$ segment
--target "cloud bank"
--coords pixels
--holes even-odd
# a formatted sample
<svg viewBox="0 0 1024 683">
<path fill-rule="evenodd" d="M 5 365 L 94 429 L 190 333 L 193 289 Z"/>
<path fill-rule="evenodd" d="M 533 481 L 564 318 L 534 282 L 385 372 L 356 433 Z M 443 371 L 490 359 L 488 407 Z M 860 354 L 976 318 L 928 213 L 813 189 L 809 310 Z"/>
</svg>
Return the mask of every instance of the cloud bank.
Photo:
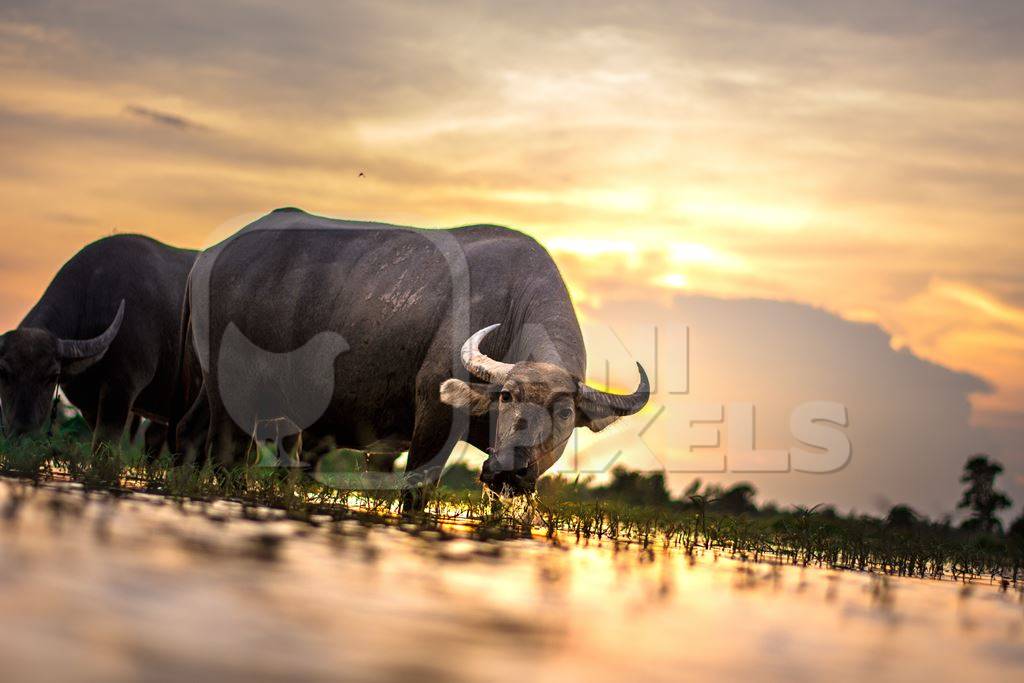
<svg viewBox="0 0 1024 683">
<path fill-rule="evenodd" d="M 972 420 L 971 396 L 991 391 L 989 383 L 969 373 L 957 372 L 922 359 L 906 349 L 893 349 L 890 336 L 876 325 L 847 321 L 822 310 L 796 303 L 748 299 L 733 300 L 681 295 L 666 303 L 625 299 L 588 312 L 587 337 L 591 376 L 601 382 L 607 362 L 612 385 L 627 389 L 636 378 L 630 363 L 636 358 L 657 374 L 656 393 L 644 417 L 605 440 L 599 435 L 581 442 L 580 469 L 601 469 L 621 450 L 619 460 L 640 467 L 684 471 L 670 475 L 671 486 L 682 490 L 696 475 L 712 481 L 753 481 L 766 499 L 811 505 L 825 501 L 844 508 L 875 512 L 884 503 L 906 502 L 934 516 L 953 511 L 960 488 L 958 479 L 966 457 L 984 450 L 1007 463 L 1007 484 L 1021 500 L 1024 489 L 1014 478 L 1024 473 L 1012 447 Z M 750 418 L 738 406 L 753 404 L 758 451 L 785 450 L 801 446 L 789 428 L 792 410 L 809 401 L 837 401 L 848 408 L 849 425 L 843 430 L 852 445 L 852 455 L 846 466 L 832 473 L 770 472 L 733 472 L 737 465 L 729 459 L 740 445 L 730 443 L 732 431 Z M 688 427 L 689 418 L 717 413 L 722 420 L 698 426 L 719 432 L 718 448 L 689 448 L 708 440 Z"/>
</svg>

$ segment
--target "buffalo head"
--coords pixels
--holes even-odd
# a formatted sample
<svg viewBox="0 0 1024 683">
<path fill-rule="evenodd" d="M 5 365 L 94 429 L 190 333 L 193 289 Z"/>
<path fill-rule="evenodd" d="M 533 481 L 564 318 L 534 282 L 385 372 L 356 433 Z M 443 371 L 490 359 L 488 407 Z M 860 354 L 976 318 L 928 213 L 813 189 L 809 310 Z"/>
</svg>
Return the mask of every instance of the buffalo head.
<svg viewBox="0 0 1024 683">
<path fill-rule="evenodd" d="M 496 409 L 496 421 L 489 456 L 482 466 L 481 481 L 495 492 L 517 495 L 533 492 L 538 477 L 555 463 L 561 455 L 575 427 L 586 426 L 596 433 L 623 416 L 634 414 L 644 407 L 649 397 L 649 382 L 644 369 L 637 363 L 641 381 L 635 392 L 629 395 L 611 394 L 593 389 L 563 368 L 552 363 L 527 361 L 510 364 L 491 359 L 479 351 L 480 340 L 499 325 L 491 325 L 471 336 L 462 347 L 461 356 L 463 364 L 474 376 L 488 384 L 468 383 L 458 379 L 449 379 L 442 383 L 440 391 L 441 401 L 454 407 L 467 409 L 472 415 L 481 415 Z"/>
<path fill-rule="evenodd" d="M 58 382 L 78 374 L 101 359 L 118 333 L 124 316 L 125 305 L 122 301 L 114 320 L 100 336 L 85 340 L 67 340 L 58 338 L 46 330 L 28 327 L 15 329 L 0 336 L 0 404 L 3 410 L 3 430 L 5 435 L 11 437 L 39 431 L 46 422 Z"/>
</svg>

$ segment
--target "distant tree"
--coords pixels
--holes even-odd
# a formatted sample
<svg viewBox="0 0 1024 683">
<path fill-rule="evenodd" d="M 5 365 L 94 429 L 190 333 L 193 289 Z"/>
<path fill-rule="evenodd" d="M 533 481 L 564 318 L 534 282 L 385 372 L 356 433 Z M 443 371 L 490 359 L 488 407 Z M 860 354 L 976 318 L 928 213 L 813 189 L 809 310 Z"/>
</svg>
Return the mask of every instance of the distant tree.
<svg viewBox="0 0 1024 683">
<path fill-rule="evenodd" d="M 612 470 L 612 480 L 605 486 L 596 488 L 594 492 L 598 497 L 617 500 L 632 505 L 660 506 L 670 504 L 671 498 L 666 487 L 664 473 L 660 472 L 645 474 L 619 466 Z"/>
<path fill-rule="evenodd" d="M 1000 510 L 1010 507 L 1012 502 L 1005 494 L 995 489 L 995 479 L 1003 470 L 1002 466 L 982 453 L 970 458 L 966 463 L 960 481 L 967 486 L 957 507 L 970 510 L 971 515 L 962 525 L 963 529 L 976 530 L 992 533 L 1002 530 L 1002 524 L 995 514 Z"/>
<path fill-rule="evenodd" d="M 920 517 L 918 513 L 909 506 L 902 504 L 897 504 L 892 507 L 886 517 L 886 523 L 890 526 L 900 528 L 907 528 L 912 526 L 919 521 Z"/>
<path fill-rule="evenodd" d="M 756 489 L 752 484 L 745 482 L 739 482 L 721 493 L 713 503 L 713 508 L 719 511 L 736 514 L 747 512 L 756 512 L 757 508 L 753 501 L 756 494 Z"/>
<path fill-rule="evenodd" d="M 684 490 L 680 496 L 680 500 L 686 501 L 691 497 L 699 494 L 700 489 L 702 485 L 702 480 L 699 478 L 695 478 L 688 487 Z"/>
<path fill-rule="evenodd" d="M 540 478 L 537 483 L 537 493 L 541 498 L 549 501 L 564 500 L 572 500 L 576 501 L 590 499 L 593 493 L 591 486 L 592 476 L 582 477 L 578 475 L 572 479 L 560 473 L 553 475 L 546 475 Z"/>
<path fill-rule="evenodd" d="M 1020 541 L 1024 542 L 1024 511 L 1011 525 L 1008 531 L 1008 535 Z"/>
<path fill-rule="evenodd" d="M 823 505 L 818 509 L 817 514 L 824 518 L 831 519 L 836 519 L 840 516 L 834 505 Z"/>
</svg>

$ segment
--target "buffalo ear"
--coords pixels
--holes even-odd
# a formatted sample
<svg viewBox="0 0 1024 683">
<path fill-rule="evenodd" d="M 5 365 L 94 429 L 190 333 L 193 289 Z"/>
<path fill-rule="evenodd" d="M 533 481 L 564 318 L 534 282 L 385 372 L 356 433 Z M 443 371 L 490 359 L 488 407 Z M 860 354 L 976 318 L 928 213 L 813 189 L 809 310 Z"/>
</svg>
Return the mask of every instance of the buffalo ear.
<svg viewBox="0 0 1024 683">
<path fill-rule="evenodd" d="M 479 415 L 487 412 L 490 407 L 491 397 L 485 389 L 477 385 L 473 385 L 461 380 L 452 378 L 444 381 L 440 388 L 440 398 L 441 402 L 455 408 L 462 408 L 467 409 L 471 415 Z"/>
<path fill-rule="evenodd" d="M 94 355 L 77 358 L 68 358 L 64 357 L 60 359 L 60 374 L 62 379 L 76 376 L 82 373 L 97 363 L 105 357 L 106 350 Z"/>
</svg>

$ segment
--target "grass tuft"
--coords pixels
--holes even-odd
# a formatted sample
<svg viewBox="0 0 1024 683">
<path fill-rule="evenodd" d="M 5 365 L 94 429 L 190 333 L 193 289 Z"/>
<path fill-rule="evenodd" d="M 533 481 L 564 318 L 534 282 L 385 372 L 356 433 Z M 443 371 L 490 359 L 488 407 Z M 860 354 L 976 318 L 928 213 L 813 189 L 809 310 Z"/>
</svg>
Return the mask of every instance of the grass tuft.
<svg viewBox="0 0 1024 683">
<path fill-rule="evenodd" d="M 781 561 L 797 565 L 812 565 L 896 575 L 963 580 L 979 577 L 1000 578 L 1014 584 L 1024 579 L 1024 537 L 971 533 L 944 525 L 916 521 L 907 527 L 871 517 L 841 517 L 829 509 L 804 508 L 760 514 L 715 511 L 706 497 L 694 495 L 676 507 L 586 497 L 582 486 L 554 482 L 532 498 L 505 499 L 476 488 L 438 487 L 430 491 L 426 510 L 415 518 L 415 527 L 439 529 L 452 525 L 465 526 L 484 539 L 532 536 L 637 545 L 646 548 L 678 548 L 692 554 L 697 549 L 723 551 L 740 559 Z M 400 516 L 402 492 L 337 488 L 309 475 L 303 468 L 273 466 L 267 463 L 233 468 L 174 466 L 169 456 L 148 461 L 136 447 L 105 446 L 94 454 L 79 434 L 59 434 L 54 437 L 10 441 L 0 438 L 0 471 L 2 475 L 37 481 L 54 479 L 78 481 L 87 489 L 148 492 L 177 499 L 235 501 L 251 512 L 260 506 L 283 510 L 294 519 L 313 521 L 314 516 L 408 525 Z"/>
</svg>

